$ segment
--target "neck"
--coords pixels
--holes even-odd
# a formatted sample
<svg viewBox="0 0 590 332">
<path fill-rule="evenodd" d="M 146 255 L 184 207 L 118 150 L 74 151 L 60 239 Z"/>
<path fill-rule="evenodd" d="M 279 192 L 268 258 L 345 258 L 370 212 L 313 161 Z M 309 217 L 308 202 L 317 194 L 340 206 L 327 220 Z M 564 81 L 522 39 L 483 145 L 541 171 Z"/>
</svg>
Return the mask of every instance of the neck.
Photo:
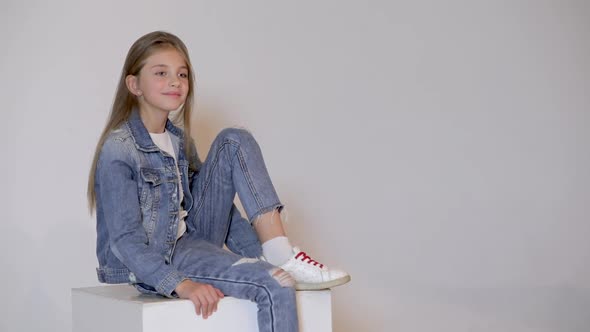
<svg viewBox="0 0 590 332">
<path fill-rule="evenodd" d="M 144 108 L 140 107 L 139 112 L 142 121 L 148 132 L 153 133 L 164 133 L 165 129 L 166 122 L 168 118 L 169 112 L 154 110 L 147 110 Z"/>
</svg>

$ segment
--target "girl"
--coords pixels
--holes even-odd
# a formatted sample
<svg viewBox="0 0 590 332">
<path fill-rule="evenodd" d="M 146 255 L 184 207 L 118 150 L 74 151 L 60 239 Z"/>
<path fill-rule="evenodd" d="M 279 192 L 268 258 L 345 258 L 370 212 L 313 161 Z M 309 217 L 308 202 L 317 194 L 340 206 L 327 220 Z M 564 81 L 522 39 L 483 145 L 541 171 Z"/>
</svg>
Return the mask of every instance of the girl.
<svg viewBox="0 0 590 332">
<path fill-rule="evenodd" d="M 298 325 L 294 289 L 304 290 L 329 288 L 348 282 L 351 277 L 344 272 L 328 268 L 292 246 L 285 234 L 280 217 L 283 207 L 274 189 L 257 142 L 246 130 L 225 128 L 216 138 L 204 163 L 200 161 L 190 135 L 190 127 L 194 90 L 194 73 L 184 42 L 170 33 L 156 31 L 143 36 L 133 44 L 127 55 L 108 122 L 98 142 L 89 178 L 88 196 L 91 212 L 97 211 L 97 272 L 99 281 L 107 283 L 131 283 L 141 292 L 188 299 L 194 302 L 196 313 L 206 318 L 216 311 L 218 302 L 225 295 L 255 301 L 258 305 L 258 323 L 260 331 L 297 331 Z M 244 219 L 233 203 L 237 192 L 249 219 Z M 176 111 L 182 125 L 183 131 L 169 120 L 170 112 Z M 224 243 L 231 251 L 223 250 Z"/>
</svg>

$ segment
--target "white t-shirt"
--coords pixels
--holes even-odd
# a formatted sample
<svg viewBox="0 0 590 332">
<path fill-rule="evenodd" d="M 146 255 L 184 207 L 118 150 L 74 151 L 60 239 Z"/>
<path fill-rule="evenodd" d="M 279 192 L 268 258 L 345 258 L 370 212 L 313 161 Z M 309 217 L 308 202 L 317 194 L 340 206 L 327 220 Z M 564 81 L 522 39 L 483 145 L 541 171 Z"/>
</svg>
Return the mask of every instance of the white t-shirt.
<svg viewBox="0 0 590 332">
<path fill-rule="evenodd" d="M 179 196 L 179 201 L 181 205 L 184 197 L 182 183 L 179 170 L 178 168 L 177 159 L 172 143 L 170 136 L 167 130 L 165 130 L 164 133 L 149 133 L 153 141 L 161 150 L 166 152 L 174 158 L 176 171 L 178 180 Z M 186 229 L 185 217 L 187 216 L 187 212 L 183 209 L 182 210 L 182 204 L 179 210 L 179 222 L 177 234 L 177 239 L 181 237 L 185 233 Z"/>
</svg>

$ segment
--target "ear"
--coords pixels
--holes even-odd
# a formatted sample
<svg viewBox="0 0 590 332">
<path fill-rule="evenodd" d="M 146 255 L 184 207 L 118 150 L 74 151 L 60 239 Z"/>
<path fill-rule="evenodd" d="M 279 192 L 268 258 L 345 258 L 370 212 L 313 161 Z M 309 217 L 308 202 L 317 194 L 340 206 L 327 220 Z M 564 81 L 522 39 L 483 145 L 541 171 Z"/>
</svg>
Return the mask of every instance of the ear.
<svg viewBox="0 0 590 332">
<path fill-rule="evenodd" d="M 141 96 L 142 94 L 141 90 L 139 89 L 137 76 L 131 75 L 127 75 L 125 79 L 125 82 L 127 87 L 130 92 L 136 96 Z"/>
</svg>

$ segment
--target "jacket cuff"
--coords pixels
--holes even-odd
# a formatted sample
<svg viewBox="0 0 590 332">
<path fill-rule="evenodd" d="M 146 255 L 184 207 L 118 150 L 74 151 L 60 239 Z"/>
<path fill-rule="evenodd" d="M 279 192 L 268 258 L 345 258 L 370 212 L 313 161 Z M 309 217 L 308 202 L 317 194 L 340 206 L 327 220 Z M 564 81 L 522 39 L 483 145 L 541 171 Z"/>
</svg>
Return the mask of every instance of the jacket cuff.
<svg viewBox="0 0 590 332">
<path fill-rule="evenodd" d="M 169 298 L 173 298 L 177 297 L 173 293 L 178 284 L 182 281 L 187 278 L 179 273 L 177 270 L 173 270 L 164 278 L 156 288 L 159 293 Z"/>
</svg>

